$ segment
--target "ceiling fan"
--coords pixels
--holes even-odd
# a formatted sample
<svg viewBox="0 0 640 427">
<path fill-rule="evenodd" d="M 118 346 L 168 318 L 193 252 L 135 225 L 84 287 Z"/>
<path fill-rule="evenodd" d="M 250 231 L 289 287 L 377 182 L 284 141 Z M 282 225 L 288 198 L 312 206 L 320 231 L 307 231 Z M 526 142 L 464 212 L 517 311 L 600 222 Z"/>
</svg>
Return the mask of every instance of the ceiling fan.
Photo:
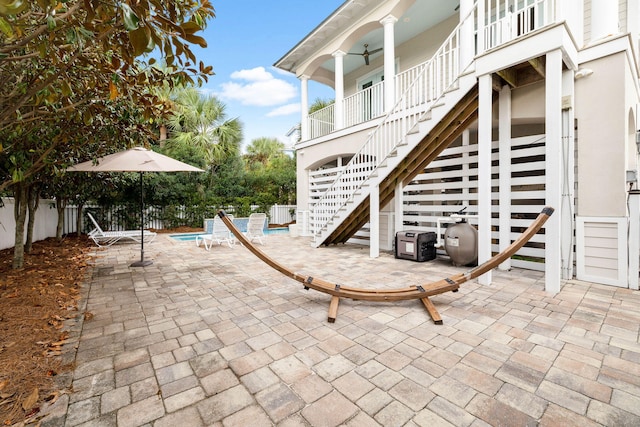
<svg viewBox="0 0 640 427">
<path fill-rule="evenodd" d="M 368 50 L 368 44 L 364 44 L 364 51 L 361 53 L 348 53 L 351 55 L 359 55 L 363 56 L 366 65 L 369 65 L 369 56 L 374 54 L 383 50 L 383 48 L 373 49 L 375 50 L 369 51 Z"/>
</svg>

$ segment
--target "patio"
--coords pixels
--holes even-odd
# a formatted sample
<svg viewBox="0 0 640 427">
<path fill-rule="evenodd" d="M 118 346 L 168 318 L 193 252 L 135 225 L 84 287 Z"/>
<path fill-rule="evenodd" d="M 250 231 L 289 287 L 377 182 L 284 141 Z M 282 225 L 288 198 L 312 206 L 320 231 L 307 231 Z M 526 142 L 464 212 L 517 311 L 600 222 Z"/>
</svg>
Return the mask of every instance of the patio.
<svg viewBox="0 0 640 427">
<path fill-rule="evenodd" d="M 94 314 L 72 333 L 78 347 L 65 357 L 76 357 L 76 369 L 68 380 L 74 392 L 59 399 L 44 425 L 63 426 L 335 426 L 416 425 L 420 426 L 545 425 L 640 425 L 640 293 L 571 280 L 558 295 L 545 294 L 543 274 L 524 270 L 494 271 L 494 284 L 488 288 L 473 281 L 462 285 L 459 292 L 432 297 L 445 325 L 434 325 L 420 302 L 377 303 L 341 300 L 336 323 L 326 322 L 330 296 L 303 289 L 299 284 L 266 266 L 242 246 L 215 246 L 208 252 L 191 242 L 179 242 L 161 234 L 145 250 L 154 264 L 139 270 L 128 266 L 138 256 L 138 245 L 120 245 L 96 251 L 95 266 L 84 292 L 85 311 Z M 273 234 L 260 249 L 292 269 L 331 281 L 361 287 L 393 287 L 428 283 L 460 271 L 443 259 L 424 263 L 397 260 L 388 252 L 372 261 L 366 248 L 349 245 L 312 249 L 308 238 Z"/>
</svg>

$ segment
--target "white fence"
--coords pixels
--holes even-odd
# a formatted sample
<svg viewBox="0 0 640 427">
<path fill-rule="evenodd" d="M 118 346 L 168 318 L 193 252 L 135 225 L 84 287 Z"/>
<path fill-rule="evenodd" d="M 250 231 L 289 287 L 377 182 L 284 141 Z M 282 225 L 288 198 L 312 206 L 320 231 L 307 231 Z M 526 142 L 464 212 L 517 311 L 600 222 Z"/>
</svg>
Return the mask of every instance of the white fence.
<svg viewBox="0 0 640 427">
<path fill-rule="evenodd" d="M 477 143 L 465 146 L 453 146 L 444 150 L 437 159 L 430 163 L 423 172 L 404 188 L 403 222 L 404 230 L 437 231 L 437 218 L 447 217 L 467 206 L 465 214 L 477 214 Z M 510 155 L 512 175 L 511 184 L 511 240 L 515 240 L 538 214 L 545 203 L 545 143 L 544 134 L 512 139 Z M 529 243 L 519 250 L 511 262 L 513 266 L 535 270 L 544 270 L 544 234 L 540 233 L 534 236 Z M 497 243 L 499 236 L 498 203 L 499 199 L 498 186 L 499 161 L 498 142 L 494 140 L 492 152 L 492 187 L 493 211 L 492 226 L 493 252 L 500 252 Z M 309 173 L 311 203 L 314 203 L 338 176 L 343 167 L 333 167 Z M 365 239 L 357 240 L 360 235 L 368 238 L 368 224 L 350 241 L 364 243 Z M 312 230 L 315 224 L 312 214 L 310 219 Z M 476 225 L 476 220 L 469 221 Z"/>
<path fill-rule="evenodd" d="M 446 217 L 466 207 L 465 214 L 477 214 L 477 143 L 466 146 L 449 147 L 404 189 L 403 223 L 405 229 L 424 231 L 436 231 L 438 217 Z M 510 156 L 511 160 L 511 241 L 515 240 L 538 214 L 545 203 L 545 144 L 544 135 L 537 135 L 512 139 Z M 535 270 L 544 270 L 544 234 L 539 233 L 517 252 L 512 261 L 512 266 Z M 498 253 L 499 221 L 497 216 L 499 207 L 498 179 L 499 167 L 498 141 L 494 141 L 492 151 L 492 233 L 492 252 Z M 469 220 L 475 226 L 478 220 Z"/>
<path fill-rule="evenodd" d="M 109 209 L 102 209 L 96 206 L 84 206 L 85 210 L 99 210 L 102 214 L 100 219 L 106 222 L 100 224 L 104 229 L 113 230 L 122 230 L 130 227 L 125 224 L 139 224 L 139 208 L 131 209 L 123 209 L 123 207 L 113 207 Z M 41 200 L 34 224 L 34 241 L 43 240 L 49 237 L 55 237 L 58 217 L 54 200 Z M 2 206 L 0 206 L 0 250 L 13 247 L 15 239 L 14 198 L 2 198 Z M 296 205 L 273 205 L 268 212 L 269 224 L 288 224 L 296 219 Z M 76 228 L 78 211 L 76 206 L 68 206 L 65 211 L 63 234 L 76 233 Z M 161 219 L 157 208 L 147 207 L 145 211 L 145 228 L 164 229 L 164 223 Z M 83 232 L 87 232 L 92 228 L 85 216 L 83 223 Z M 251 211 L 257 211 L 261 208 L 257 205 L 251 205 Z M 177 215 L 180 216 L 180 210 L 185 211 L 184 207 L 176 207 Z M 225 211 L 232 213 L 235 209 L 230 206 L 225 208 Z M 126 223 L 122 222 L 122 215 L 126 215 Z"/>
<path fill-rule="evenodd" d="M 40 200 L 39 206 L 34 223 L 33 236 L 34 241 L 42 240 L 56 235 L 57 211 L 54 203 L 50 200 Z M 2 206 L 0 206 L 0 249 L 10 248 L 14 246 L 15 238 L 14 198 L 1 198 Z M 26 229 L 25 231 L 25 241 L 26 239 Z"/>
</svg>

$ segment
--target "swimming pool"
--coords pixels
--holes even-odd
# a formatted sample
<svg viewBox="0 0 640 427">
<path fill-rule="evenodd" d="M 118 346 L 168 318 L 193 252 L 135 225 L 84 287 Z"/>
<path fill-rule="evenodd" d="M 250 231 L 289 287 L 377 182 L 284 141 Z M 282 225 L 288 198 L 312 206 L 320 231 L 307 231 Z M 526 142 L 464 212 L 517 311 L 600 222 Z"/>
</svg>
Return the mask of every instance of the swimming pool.
<svg viewBox="0 0 640 427">
<path fill-rule="evenodd" d="M 168 236 L 175 240 L 182 241 L 195 241 L 196 236 L 200 236 L 206 234 L 201 232 L 202 233 L 189 233 L 171 234 Z M 288 228 L 269 228 L 264 231 L 266 235 L 281 234 L 288 234 L 289 232 Z"/>
</svg>

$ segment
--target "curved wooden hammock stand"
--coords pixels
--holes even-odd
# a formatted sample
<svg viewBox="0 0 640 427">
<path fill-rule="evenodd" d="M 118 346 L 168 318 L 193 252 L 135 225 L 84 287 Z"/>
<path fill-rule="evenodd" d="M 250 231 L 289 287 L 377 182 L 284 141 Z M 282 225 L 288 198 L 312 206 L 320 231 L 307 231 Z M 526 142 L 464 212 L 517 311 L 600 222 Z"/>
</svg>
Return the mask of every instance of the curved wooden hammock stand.
<svg viewBox="0 0 640 427">
<path fill-rule="evenodd" d="M 460 273 L 432 283 L 403 288 L 389 289 L 370 289 L 347 287 L 320 279 L 295 273 L 272 259 L 250 242 L 236 227 L 222 210 L 217 213 L 226 225 L 238 240 L 254 254 L 271 267 L 285 275 L 303 284 L 305 290 L 312 289 L 332 296 L 329 308 L 328 319 L 330 323 L 335 322 L 340 298 L 347 298 L 355 300 L 382 301 L 395 301 L 415 299 L 421 300 L 435 324 L 442 324 L 442 319 L 429 297 L 435 295 L 450 291 L 457 292 L 461 284 L 477 277 L 496 267 L 505 260 L 513 255 L 537 233 L 555 210 L 550 207 L 545 207 L 530 226 L 508 247 L 484 263 L 464 273 Z"/>
</svg>

